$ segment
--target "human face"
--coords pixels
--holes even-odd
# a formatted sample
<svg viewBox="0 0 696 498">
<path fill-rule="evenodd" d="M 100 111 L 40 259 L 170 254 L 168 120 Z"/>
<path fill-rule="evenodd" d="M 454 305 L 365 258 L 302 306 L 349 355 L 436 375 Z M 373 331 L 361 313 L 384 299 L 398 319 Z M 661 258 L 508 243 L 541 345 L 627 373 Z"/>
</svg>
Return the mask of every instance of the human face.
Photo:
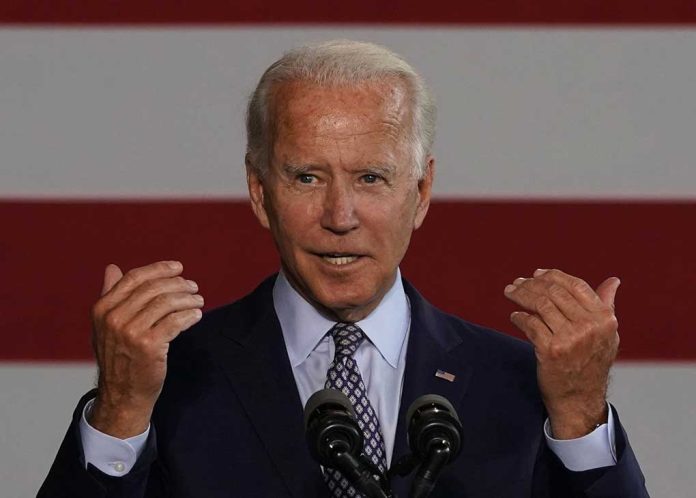
<svg viewBox="0 0 696 498">
<path fill-rule="evenodd" d="M 420 180 L 413 174 L 412 161 L 408 144 L 410 116 L 405 88 L 399 80 L 390 79 L 352 87 L 331 87 L 302 82 L 285 83 L 276 88 L 271 110 L 274 114 L 273 145 L 268 171 L 261 179 L 247 163 L 248 180 L 253 209 L 262 225 L 270 229 L 280 255 L 282 267 L 291 285 L 323 314 L 332 319 L 351 322 L 361 320 L 374 310 L 394 282 L 397 268 L 407 249 L 412 232 L 421 225 L 428 209 L 433 175 L 433 160 L 429 157 L 425 176 Z"/>
</svg>

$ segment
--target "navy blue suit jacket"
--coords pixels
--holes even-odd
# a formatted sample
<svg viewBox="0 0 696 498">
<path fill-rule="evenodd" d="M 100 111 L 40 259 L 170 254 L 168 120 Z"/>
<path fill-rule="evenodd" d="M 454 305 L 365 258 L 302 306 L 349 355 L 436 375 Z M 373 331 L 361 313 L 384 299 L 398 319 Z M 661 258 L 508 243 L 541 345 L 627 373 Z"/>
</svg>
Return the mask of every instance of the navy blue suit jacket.
<svg viewBox="0 0 696 498">
<path fill-rule="evenodd" d="M 168 361 L 168 375 L 153 416 L 151 433 L 144 451 L 132 471 L 126 477 L 112 478 L 91 466 L 85 470 L 78 425 L 84 403 L 95 394 L 90 392 L 81 400 L 55 462 L 38 496 L 82 498 L 121 497 L 207 497 L 325 498 L 329 495 L 319 467 L 310 457 L 304 437 L 303 411 L 272 300 L 272 277 L 240 301 L 205 314 L 202 320 L 172 343 Z M 432 498 L 593 497 L 648 497 L 641 472 L 616 415 L 618 465 L 585 472 L 571 472 L 565 469 L 544 443 L 543 426 L 546 415 L 537 386 L 535 358 L 530 344 L 445 314 L 426 302 L 412 286 L 404 282 L 412 313 L 404 383 L 393 460 L 407 453 L 405 410 L 420 394 L 435 393 L 447 397 L 457 409 L 464 427 L 463 448 L 460 458 L 443 472 Z M 393 487 L 398 497 L 407 498 L 410 479 L 395 478 Z M 438 368 L 456 375 L 454 383 L 434 376 Z"/>
</svg>

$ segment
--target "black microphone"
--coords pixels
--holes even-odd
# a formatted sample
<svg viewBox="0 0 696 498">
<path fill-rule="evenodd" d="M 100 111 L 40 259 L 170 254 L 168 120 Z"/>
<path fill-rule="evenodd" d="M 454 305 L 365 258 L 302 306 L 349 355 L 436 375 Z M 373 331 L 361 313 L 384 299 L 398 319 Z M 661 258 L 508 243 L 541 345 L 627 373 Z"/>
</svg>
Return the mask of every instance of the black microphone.
<svg viewBox="0 0 696 498">
<path fill-rule="evenodd" d="M 408 441 L 412 452 L 421 463 L 412 483 L 410 498 L 425 498 L 430 495 L 440 474 L 444 467 L 458 456 L 461 449 L 462 425 L 454 408 L 448 400 L 439 395 L 432 394 L 418 397 L 407 410 L 408 436 Z"/>
<path fill-rule="evenodd" d="M 313 394 L 307 402 L 304 412 L 306 438 L 312 457 L 325 467 L 338 469 L 358 491 L 370 498 L 388 498 L 388 494 L 382 489 L 383 479 L 378 470 L 368 465 L 360 457 L 363 447 L 363 435 L 356 420 L 354 410 L 350 401 L 342 392 L 335 389 L 323 389 Z"/>
</svg>

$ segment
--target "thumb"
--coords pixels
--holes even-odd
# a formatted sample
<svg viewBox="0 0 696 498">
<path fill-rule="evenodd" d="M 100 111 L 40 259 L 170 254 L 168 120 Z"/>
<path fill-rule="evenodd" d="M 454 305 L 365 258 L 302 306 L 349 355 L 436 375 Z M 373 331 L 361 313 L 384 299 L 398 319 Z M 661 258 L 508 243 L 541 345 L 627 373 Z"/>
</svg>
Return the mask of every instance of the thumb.
<svg viewBox="0 0 696 498">
<path fill-rule="evenodd" d="M 620 279 L 616 277 L 610 277 L 604 281 L 597 287 L 596 292 L 602 302 L 606 305 L 610 306 L 614 309 L 614 303 L 616 294 L 619 287 L 621 283 Z"/>
<path fill-rule="evenodd" d="M 121 270 L 117 265 L 113 264 L 109 264 L 105 269 L 104 276 L 104 280 L 101 294 L 102 296 L 111 290 L 116 283 L 124 276 Z"/>
</svg>

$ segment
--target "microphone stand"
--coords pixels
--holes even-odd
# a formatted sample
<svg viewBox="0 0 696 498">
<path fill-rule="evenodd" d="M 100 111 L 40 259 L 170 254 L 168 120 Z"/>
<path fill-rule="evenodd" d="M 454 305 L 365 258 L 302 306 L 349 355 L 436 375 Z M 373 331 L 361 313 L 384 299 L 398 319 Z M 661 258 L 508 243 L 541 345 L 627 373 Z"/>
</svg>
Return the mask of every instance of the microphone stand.
<svg viewBox="0 0 696 498">
<path fill-rule="evenodd" d="M 390 487 L 388 479 L 386 479 L 383 473 L 370 462 L 357 458 L 349 452 L 349 448 L 341 442 L 336 442 L 336 444 L 331 443 L 329 447 L 334 460 L 335 466 L 357 490 L 369 498 L 396 498 L 393 494 Z"/>
<path fill-rule="evenodd" d="M 419 469 L 414 478 L 410 494 L 410 498 L 427 498 L 432 492 L 435 486 L 436 480 L 443 468 L 449 461 L 451 454 L 451 448 L 448 441 L 441 439 L 432 443 L 429 447 L 427 457 Z"/>
<path fill-rule="evenodd" d="M 449 442 L 444 439 L 437 439 L 432 441 L 428 448 L 425 458 L 422 460 L 414 454 L 409 454 L 402 457 L 393 465 L 388 474 L 390 478 L 397 476 L 406 477 L 418 468 L 412 482 L 410 491 L 409 498 L 427 498 L 433 492 L 438 476 L 450 459 L 452 450 Z"/>
</svg>

